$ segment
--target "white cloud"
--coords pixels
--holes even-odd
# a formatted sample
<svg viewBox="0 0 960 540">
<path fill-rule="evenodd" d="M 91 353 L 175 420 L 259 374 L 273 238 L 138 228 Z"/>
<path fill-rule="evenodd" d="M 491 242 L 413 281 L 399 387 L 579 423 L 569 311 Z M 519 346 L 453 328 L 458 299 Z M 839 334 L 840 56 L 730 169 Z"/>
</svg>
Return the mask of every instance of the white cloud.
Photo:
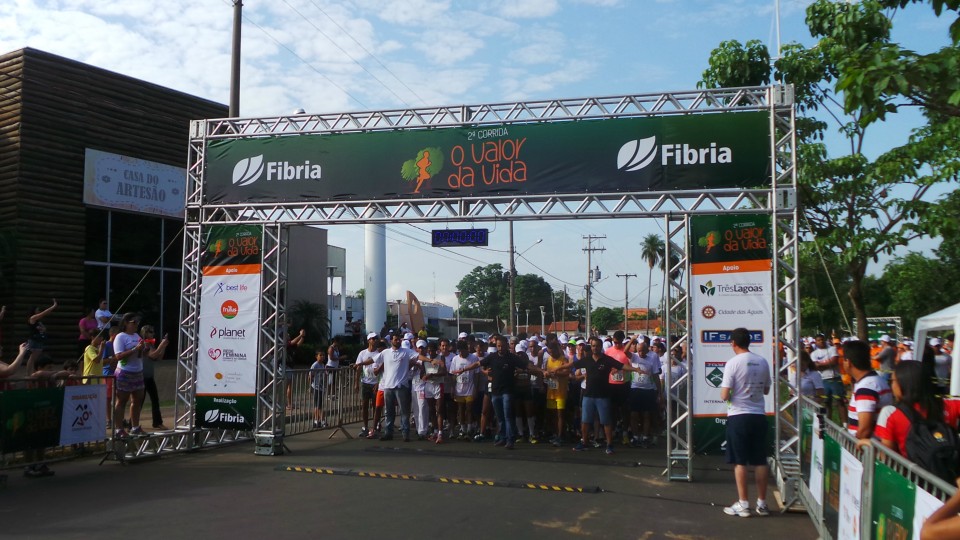
<svg viewBox="0 0 960 540">
<path fill-rule="evenodd" d="M 467 58 L 471 56 L 483 47 L 484 41 L 466 32 L 448 30 L 446 31 L 428 31 L 421 35 L 419 40 L 413 47 L 425 55 L 427 60 L 444 65 L 449 65 Z"/>
<path fill-rule="evenodd" d="M 501 0 L 496 4 L 500 12 L 504 17 L 511 18 L 540 18 L 549 17 L 555 14 L 559 9 L 559 4 L 557 0 Z"/>
</svg>

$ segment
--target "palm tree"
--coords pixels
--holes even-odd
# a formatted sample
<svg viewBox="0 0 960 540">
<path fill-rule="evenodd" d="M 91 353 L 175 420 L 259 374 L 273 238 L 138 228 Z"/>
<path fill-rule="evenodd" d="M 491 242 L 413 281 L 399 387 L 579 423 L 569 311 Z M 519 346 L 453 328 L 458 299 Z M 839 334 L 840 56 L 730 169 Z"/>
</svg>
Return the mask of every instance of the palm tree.
<svg viewBox="0 0 960 540">
<path fill-rule="evenodd" d="M 297 332 L 301 328 L 305 329 L 306 337 L 306 341 L 311 344 L 318 345 L 329 338 L 329 320 L 326 307 L 322 304 L 317 303 L 304 300 L 298 300 L 293 303 L 288 312 L 291 320 L 291 331 L 296 330 Z"/>
<path fill-rule="evenodd" d="M 652 284 L 652 273 L 654 268 L 662 259 L 662 255 L 665 249 L 663 241 L 658 235 L 650 233 L 646 236 L 641 244 L 641 258 L 647 263 L 649 267 L 647 295 L 647 325 L 646 332 L 649 333 L 650 300 Z"/>
</svg>

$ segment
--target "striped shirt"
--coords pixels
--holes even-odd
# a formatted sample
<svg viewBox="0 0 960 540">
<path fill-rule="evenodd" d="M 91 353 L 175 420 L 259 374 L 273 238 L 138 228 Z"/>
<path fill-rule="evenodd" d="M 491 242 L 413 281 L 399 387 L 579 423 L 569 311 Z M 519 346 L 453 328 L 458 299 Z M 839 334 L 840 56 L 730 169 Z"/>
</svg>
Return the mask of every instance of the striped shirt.
<svg viewBox="0 0 960 540">
<path fill-rule="evenodd" d="M 890 388 L 885 379 L 874 371 L 870 371 L 854 385 L 853 396 L 848 405 L 848 429 L 851 434 L 856 435 L 859 425 L 859 413 L 872 413 L 877 415 L 884 406 L 893 405 L 893 396 Z"/>
</svg>

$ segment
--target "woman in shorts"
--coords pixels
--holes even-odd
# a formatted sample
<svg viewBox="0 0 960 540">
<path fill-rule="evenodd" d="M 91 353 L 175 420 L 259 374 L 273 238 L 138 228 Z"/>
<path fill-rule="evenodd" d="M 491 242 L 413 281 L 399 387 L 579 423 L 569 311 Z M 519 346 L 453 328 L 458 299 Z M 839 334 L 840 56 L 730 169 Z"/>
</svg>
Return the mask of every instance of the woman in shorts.
<svg viewBox="0 0 960 540">
<path fill-rule="evenodd" d="M 124 417 L 124 410 L 128 401 L 131 401 L 130 407 L 131 415 L 131 428 L 129 435 L 143 435 L 144 433 L 140 425 L 140 415 L 144 397 L 145 386 L 143 374 L 143 361 L 146 344 L 138 333 L 139 322 L 137 317 L 132 313 L 127 313 L 122 319 L 120 325 L 121 332 L 117 335 L 114 341 L 114 354 L 117 360 L 117 366 L 115 371 L 116 383 L 116 396 L 114 410 L 115 438 L 122 438 L 128 435 L 122 424 Z"/>
<path fill-rule="evenodd" d="M 566 402 L 569 388 L 569 369 L 563 366 L 568 362 L 557 341 L 552 341 L 547 344 L 546 355 L 546 371 L 544 380 L 546 385 L 546 408 L 547 422 L 550 422 L 550 415 L 555 416 L 556 433 L 549 443 L 558 448 L 561 444 L 564 431 Z"/>
</svg>

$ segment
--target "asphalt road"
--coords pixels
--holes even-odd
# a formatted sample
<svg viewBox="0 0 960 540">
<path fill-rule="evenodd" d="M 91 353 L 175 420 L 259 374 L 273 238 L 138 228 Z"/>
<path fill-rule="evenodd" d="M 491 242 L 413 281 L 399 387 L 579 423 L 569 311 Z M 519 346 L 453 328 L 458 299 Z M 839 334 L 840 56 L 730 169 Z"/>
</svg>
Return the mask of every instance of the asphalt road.
<svg viewBox="0 0 960 540">
<path fill-rule="evenodd" d="M 341 434 L 329 441 L 328 430 L 287 438 L 288 452 L 280 456 L 256 456 L 252 442 L 186 454 L 169 454 L 160 459 L 123 465 L 109 461 L 101 466 L 97 456 L 54 465 L 55 477 L 25 479 L 18 470 L 0 471 L 9 477 L 0 491 L 0 530 L 5 538 L 325 538 L 569 538 L 692 539 L 722 538 L 778 540 L 817 538 L 815 530 L 806 514 L 790 513 L 748 518 L 729 517 L 721 509 L 735 499 L 732 470 L 717 457 L 696 457 L 694 483 L 664 481 L 664 450 L 619 449 L 612 457 L 597 449 L 577 454 L 566 448 L 521 444 L 511 452 L 488 443 L 454 442 L 438 446 L 427 442 L 347 440 Z M 586 488 L 588 492 L 570 492 L 565 489 Z M 772 489 L 768 501 L 775 507 Z"/>
</svg>

